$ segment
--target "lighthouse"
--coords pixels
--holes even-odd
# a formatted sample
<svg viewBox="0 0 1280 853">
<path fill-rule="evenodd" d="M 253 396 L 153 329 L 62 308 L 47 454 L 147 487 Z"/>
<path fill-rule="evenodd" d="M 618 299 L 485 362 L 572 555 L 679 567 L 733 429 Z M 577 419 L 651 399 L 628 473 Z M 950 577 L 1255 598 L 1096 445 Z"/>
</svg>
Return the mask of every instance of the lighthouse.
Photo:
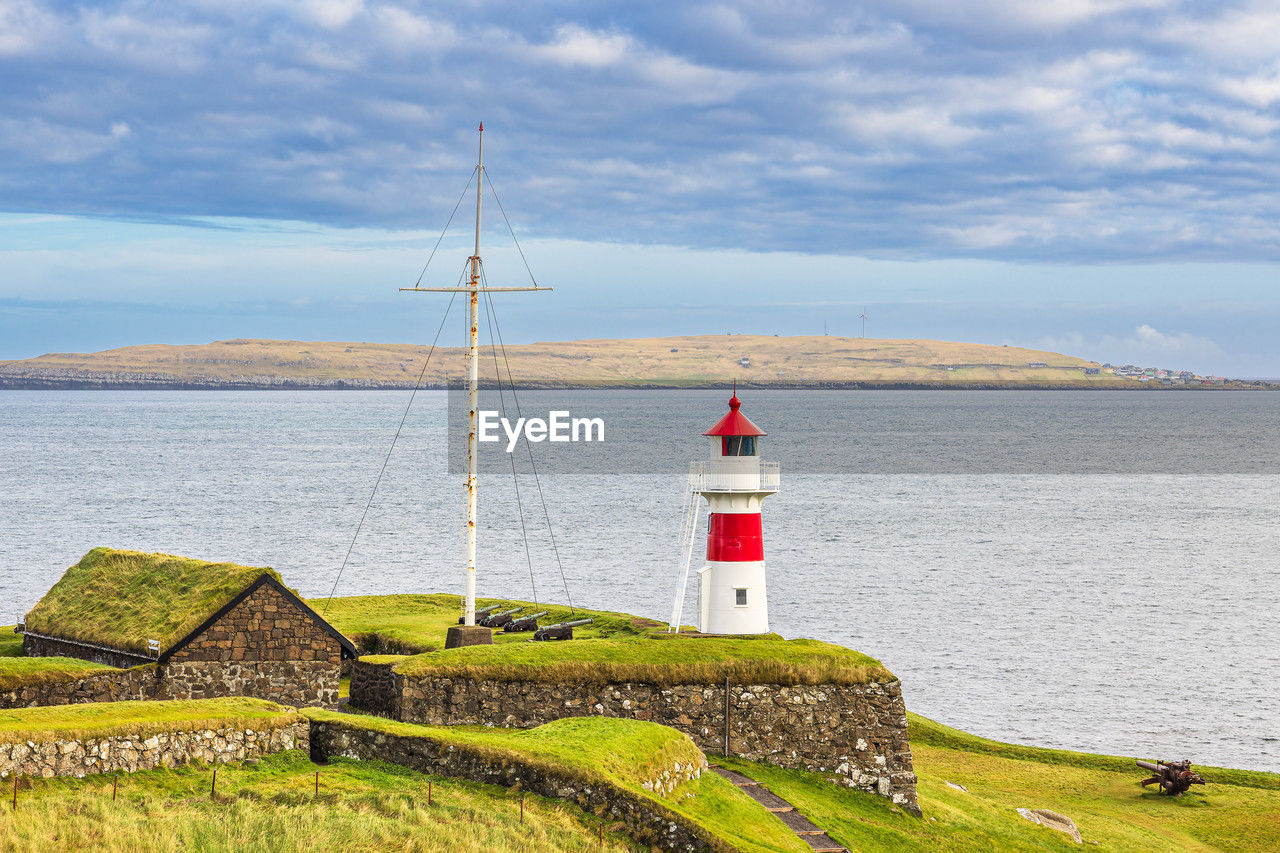
<svg viewBox="0 0 1280 853">
<path fill-rule="evenodd" d="M 763 500 L 777 491 L 779 482 L 779 463 L 760 461 L 760 440 L 765 434 L 740 411 L 741 403 L 735 391 L 729 401 L 729 412 L 703 434 L 710 439 L 711 459 L 690 464 L 690 489 L 707 500 L 709 516 L 705 565 L 699 571 L 699 632 L 711 634 L 757 634 L 769 632 L 761 507 Z"/>
</svg>

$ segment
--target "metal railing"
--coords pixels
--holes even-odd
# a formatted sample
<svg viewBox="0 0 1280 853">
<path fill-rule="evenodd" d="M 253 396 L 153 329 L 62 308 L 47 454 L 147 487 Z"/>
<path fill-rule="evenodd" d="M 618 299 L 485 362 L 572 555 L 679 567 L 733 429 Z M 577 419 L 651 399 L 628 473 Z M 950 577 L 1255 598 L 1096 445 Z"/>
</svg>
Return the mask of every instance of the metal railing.
<svg viewBox="0 0 1280 853">
<path fill-rule="evenodd" d="M 751 465 L 747 458 L 710 460 L 690 463 L 690 486 L 693 491 L 777 491 L 780 483 L 780 462 L 757 461 Z"/>
</svg>

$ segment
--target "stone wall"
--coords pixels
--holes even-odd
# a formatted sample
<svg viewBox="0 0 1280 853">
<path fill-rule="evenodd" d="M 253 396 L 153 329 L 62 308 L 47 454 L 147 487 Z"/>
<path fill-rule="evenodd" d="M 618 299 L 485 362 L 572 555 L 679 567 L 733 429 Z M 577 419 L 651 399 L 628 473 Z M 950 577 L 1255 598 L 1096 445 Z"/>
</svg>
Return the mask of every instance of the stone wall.
<svg viewBox="0 0 1280 853">
<path fill-rule="evenodd" d="M 275 588 L 264 583 L 198 636 L 168 656 L 162 669 L 168 698 L 199 698 L 241 694 L 297 706 L 330 706 L 337 705 L 342 648 L 339 642 Z"/>
<path fill-rule="evenodd" d="M 322 761 L 334 755 L 363 760 L 382 760 L 430 774 L 516 788 L 549 797 L 566 800 L 605 819 L 622 823 L 630 836 L 646 846 L 668 851 L 728 853 L 734 849 L 702 828 L 655 801 L 637 795 L 599 779 L 589 780 L 545 768 L 526 765 L 513 756 L 498 756 L 464 745 L 436 741 L 426 737 L 402 737 L 374 731 L 348 723 L 313 720 L 310 738 L 312 760 Z M 683 779 L 698 778 L 702 767 L 680 768 Z M 655 780 L 655 788 L 664 783 Z"/>
<path fill-rule="evenodd" d="M 198 699 L 225 696 L 248 696 L 300 707 L 332 707 L 338 704 L 339 679 L 338 664 L 320 661 L 250 661 L 226 663 L 219 661 L 171 662 L 161 670 L 164 683 L 164 699 Z"/>
<path fill-rule="evenodd" d="M 32 684 L 0 692 L 0 709 L 101 702 L 163 698 L 156 695 L 161 683 L 156 678 L 155 665 L 127 670 L 114 670 L 61 681 Z"/>
<path fill-rule="evenodd" d="M 406 722 L 453 725 L 459 724 L 531 727 L 563 717 L 597 715 L 648 720 L 686 732 L 703 751 L 723 755 L 727 728 L 729 753 L 738 757 L 827 774 L 840 784 L 888 797 L 911 812 L 919 813 L 904 704 L 899 683 L 852 685 L 731 685 L 727 685 L 575 684 L 482 681 L 462 678 L 405 677 L 391 670 L 390 665 L 358 662 L 352 667 L 351 706 Z"/>
<path fill-rule="evenodd" d="M 35 777 L 73 776 L 78 777 L 96 773 L 126 772 L 176 766 L 190 762 L 223 763 L 259 757 L 288 749 L 310 750 L 310 726 L 306 719 L 273 726 L 266 719 L 260 723 L 265 728 L 227 727 L 215 729 L 179 730 L 150 734 L 134 733 L 99 738 L 30 740 L 0 744 L 0 779 L 14 774 Z"/>
<path fill-rule="evenodd" d="M 167 657 L 169 662 L 202 661 L 265 661 L 326 662 L 332 664 L 336 673 L 341 658 L 341 647 L 338 641 L 272 586 L 265 584 L 260 586 L 203 632 Z"/>
</svg>

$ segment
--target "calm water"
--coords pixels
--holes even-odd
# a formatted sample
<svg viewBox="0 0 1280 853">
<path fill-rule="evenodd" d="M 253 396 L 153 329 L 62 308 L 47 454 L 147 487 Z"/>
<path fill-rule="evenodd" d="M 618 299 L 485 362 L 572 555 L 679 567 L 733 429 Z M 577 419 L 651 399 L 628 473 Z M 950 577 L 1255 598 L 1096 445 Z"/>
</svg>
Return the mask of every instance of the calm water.
<svg viewBox="0 0 1280 853">
<path fill-rule="evenodd" d="M 1280 564 L 1280 451 L 1275 442 L 1280 395 L 1259 393 L 751 392 L 743 409 L 770 433 L 763 456 L 783 462 L 783 489 L 764 506 L 774 629 L 788 636 L 815 636 L 861 649 L 881 659 L 902 678 L 909 708 L 977 734 L 1026 743 L 1280 771 Z M 0 624 L 27 608 L 89 547 L 107 545 L 271 565 L 308 596 L 328 595 L 408 397 L 406 392 L 0 392 Z M 509 471 L 483 477 L 480 594 L 557 598 L 569 591 L 575 603 L 666 618 L 672 604 L 685 461 L 706 455 L 700 433 L 724 411 L 724 392 L 583 392 L 569 397 L 576 412 L 605 415 L 612 429 L 604 446 L 548 454 L 542 482 L 565 576 L 561 581 L 533 482 L 525 472 L 520 481 L 534 571 L 530 579 Z M 457 475 L 448 474 L 445 394 L 419 395 L 337 590 L 337 595 L 452 590 L 460 587 L 462 493 Z M 529 393 L 520 400 L 529 413 L 549 402 Z"/>
</svg>

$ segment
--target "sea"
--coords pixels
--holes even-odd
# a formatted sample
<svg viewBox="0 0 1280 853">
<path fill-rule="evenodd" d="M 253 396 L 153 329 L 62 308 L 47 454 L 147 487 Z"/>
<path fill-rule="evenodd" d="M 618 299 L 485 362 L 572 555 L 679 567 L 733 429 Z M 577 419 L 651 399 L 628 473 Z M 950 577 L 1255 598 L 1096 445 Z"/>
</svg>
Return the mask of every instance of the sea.
<svg viewBox="0 0 1280 853">
<path fill-rule="evenodd" d="M 786 637 L 815 637 L 870 653 L 900 677 L 909 709 L 966 731 L 1016 743 L 1280 772 L 1280 394 L 1260 391 L 740 391 L 744 412 L 766 431 L 760 454 L 781 463 L 781 487 L 763 506 L 771 628 Z M 464 492 L 458 452 L 466 438 L 449 421 L 459 402 L 444 391 L 362 392 L 2 391 L 0 403 L 0 624 L 11 624 L 90 548 L 102 545 L 272 566 L 307 597 L 462 591 Z M 603 419 L 603 442 L 520 445 L 514 457 L 487 445 L 480 481 L 479 594 L 560 602 L 669 620 L 677 596 L 688 463 L 709 455 L 703 432 L 727 410 L 727 390 L 525 392 L 498 404 L 528 417 L 559 411 Z M 681 613 L 686 624 L 696 617 L 696 590 L 691 585 Z"/>
</svg>

